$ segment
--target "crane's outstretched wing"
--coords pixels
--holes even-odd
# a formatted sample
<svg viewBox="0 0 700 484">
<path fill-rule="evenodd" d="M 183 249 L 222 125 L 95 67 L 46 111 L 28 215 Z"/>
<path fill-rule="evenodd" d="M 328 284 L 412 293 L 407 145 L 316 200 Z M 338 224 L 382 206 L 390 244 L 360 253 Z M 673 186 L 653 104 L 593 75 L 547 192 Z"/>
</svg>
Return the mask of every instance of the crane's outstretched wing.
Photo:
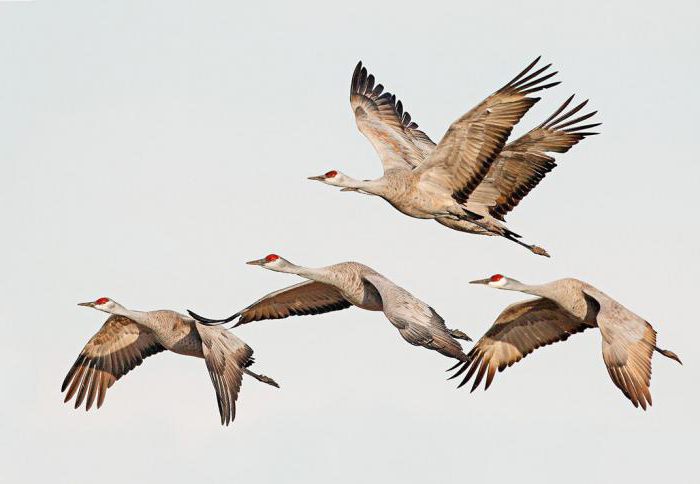
<svg viewBox="0 0 700 484">
<path fill-rule="evenodd" d="M 251 322 L 268 319 L 278 319 L 300 315 L 312 315 L 345 309 L 351 306 L 338 289 L 330 285 L 314 281 L 306 281 L 271 293 L 265 296 L 238 313 L 240 317 L 236 325 L 237 326 Z"/>
<path fill-rule="evenodd" d="M 404 339 L 412 345 L 420 346 L 437 351 L 446 356 L 461 359 L 466 357 L 459 342 L 451 335 L 443 319 L 435 312 L 433 308 L 416 298 L 410 293 L 379 274 L 371 274 L 362 276 L 366 281 L 374 286 L 382 298 L 383 311 L 391 323 L 397 328 Z"/>
<path fill-rule="evenodd" d="M 536 349 L 560 341 L 565 341 L 571 335 L 592 327 L 576 319 L 551 300 L 542 297 L 509 305 L 498 317 L 492 326 L 468 353 L 467 359 L 458 371 L 450 378 L 454 378 L 469 370 L 459 386 L 465 385 L 476 372 L 476 377 L 471 391 L 477 389 L 485 374 L 486 378 L 485 389 L 489 388 L 497 370 L 501 371 L 519 361 Z"/>
<path fill-rule="evenodd" d="M 411 169 L 420 164 L 435 147 L 435 143 L 422 131 L 417 129 L 418 125 L 412 121 L 408 112 L 404 112 L 402 104 L 394 95 L 383 91 L 383 86 L 375 83 L 374 75 L 368 73 L 366 68 L 359 62 L 356 67 L 352 79 L 350 93 L 350 100 L 358 128 L 369 140 L 380 157 L 385 171 L 396 168 Z"/>
<path fill-rule="evenodd" d="M 587 100 L 561 115 L 572 101 L 572 95 L 543 123 L 511 143 L 507 144 L 491 166 L 486 176 L 467 199 L 467 208 L 478 213 L 486 206 L 491 216 L 503 221 L 505 215 L 515 207 L 556 165 L 554 157 L 548 155 L 547 152 L 564 153 L 584 138 L 598 133 L 587 131 L 602 123 L 585 124 L 581 123 L 596 114 L 596 110 L 573 119 L 569 119 L 587 104 Z"/>
<path fill-rule="evenodd" d="M 539 60 L 539 56 L 535 61 L 508 83 L 453 123 L 429 157 L 414 170 L 420 177 L 419 186 L 427 191 L 450 193 L 458 203 L 464 203 L 486 175 L 497 155 L 501 152 L 513 127 L 539 98 L 527 97 L 532 93 L 557 85 L 558 82 L 543 84 L 557 72 L 543 74 L 550 64 L 531 72 Z"/>
<path fill-rule="evenodd" d="M 235 419 L 236 411 L 235 405 L 241 385 L 244 369 L 251 361 L 253 350 L 241 340 L 231 333 L 222 328 L 212 327 L 196 323 L 197 330 L 201 338 L 205 362 L 215 389 L 220 416 L 222 425 L 227 425 Z"/>
<path fill-rule="evenodd" d="M 675 354 L 662 350 L 657 350 L 656 345 L 656 332 L 647 321 L 633 313 L 613 299 L 595 288 L 590 287 L 583 290 L 586 297 L 594 300 L 601 306 L 596 319 L 603 338 L 602 347 L 603 358 L 612 381 L 636 407 L 641 406 L 644 410 L 653 404 L 649 388 L 651 376 L 651 357 L 655 349 L 661 353 L 680 362 Z"/>
<path fill-rule="evenodd" d="M 77 393 L 75 408 L 80 406 L 86 400 L 86 410 L 89 410 L 97 397 L 97 409 L 103 404 L 107 389 L 116 381 L 131 370 L 142 363 L 143 359 L 166 349 L 158 343 L 153 333 L 147 328 L 124 316 L 111 315 L 100 329 L 87 343 L 66 376 L 61 387 L 62 393 L 68 389 L 64 401 L 68 402 Z"/>
</svg>

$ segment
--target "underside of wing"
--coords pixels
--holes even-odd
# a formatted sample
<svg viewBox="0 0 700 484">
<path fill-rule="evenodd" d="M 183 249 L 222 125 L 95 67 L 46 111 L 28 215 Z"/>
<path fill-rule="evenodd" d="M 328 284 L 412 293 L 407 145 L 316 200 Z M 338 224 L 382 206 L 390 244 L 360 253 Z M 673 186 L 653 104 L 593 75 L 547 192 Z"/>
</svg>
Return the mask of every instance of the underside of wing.
<svg viewBox="0 0 700 484">
<path fill-rule="evenodd" d="M 75 408 L 80 407 L 84 400 L 88 411 L 96 400 L 98 409 L 103 404 L 107 390 L 117 380 L 142 363 L 143 359 L 164 350 L 150 330 L 123 316 L 114 315 L 109 317 L 102 327 L 87 343 L 66 376 L 62 385 L 61 392 L 67 391 L 64 402 L 70 401 L 76 393 Z"/>
<path fill-rule="evenodd" d="M 446 326 L 443 318 L 432 308 L 405 290 L 379 274 L 369 274 L 362 277 L 376 288 L 382 299 L 383 311 L 391 323 L 397 328 L 404 339 L 411 344 L 435 350 L 446 356 L 461 359 L 465 357 L 460 344 L 450 333 Z"/>
<path fill-rule="evenodd" d="M 240 312 L 240 317 L 236 326 L 254 321 L 269 319 L 279 319 L 291 316 L 320 314 L 344 309 L 351 306 L 338 289 L 330 285 L 314 281 L 306 281 L 301 283 L 270 293 Z"/>
<path fill-rule="evenodd" d="M 222 425 L 227 425 L 235 419 L 236 411 L 236 402 L 241 386 L 243 374 L 243 370 L 250 362 L 254 351 L 241 340 L 231 333 L 220 327 L 211 327 L 196 323 L 197 329 L 201 338 L 204 357 L 215 391 Z"/>
<path fill-rule="evenodd" d="M 472 377 L 476 375 L 471 391 L 475 390 L 486 376 L 485 389 L 489 388 L 497 370 L 501 371 L 519 361 L 535 350 L 543 346 L 568 339 L 570 335 L 583 331 L 591 326 L 575 318 L 555 303 L 545 298 L 538 298 L 510 305 L 502 312 L 492 326 L 470 351 L 465 362 L 452 378 L 459 377 L 462 373 L 467 372 L 459 386 L 465 385 Z"/>
<path fill-rule="evenodd" d="M 597 133 L 588 131 L 601 123 L 582 123 L 597 113 L 594 111 L 572 119 L 589 101 L 585 101 L 566 112 L 562 113 L 572 101 L 573 96 L 568 99 L 543 123 L 511 143 L 507 144 L 491 166 L 486 176 L 469 197 L 467 201 L 467 207 L 474 212 L 483 213 L 483 207 L 495 218 L 503 221 L 505 215 L 515 207 L 556 166 L 555 159 L 546 153 L 565 153 L 573 146 L 586 137 Z"/>
<path fill-rule="evenodd" d="M 587 300 L 593 300 L 600 308 L 595 318 L 602 335 L 602 354 L 609 374 L 613 382 L 632 403 L 636 407 L 640 406 L 645 409 L 652 404 L 650 389 L 652 355 L 656 347 L 656 332 L 649 323 L 595 287 L 589 286 L 583 290 Z M 659 349 L 662 354 L 667 353 Z"/>
<path fill-rule="evenodd" d="M 656 343 L 656 331 L 646 322 L 642 336 L 631 338 L 623 336 L 607 341 L 604 337 L 603 344 L 603 358 L 610 376 L 614 383 L 632 403 L 636 407 L 641 406 L 644 410 L 652 404 L 650 389 L 651 371 L 651 359 Z"/>
<path fill-rule="evenodd" d="M 553 86 L 559 82 L 545 83 L 557 72 L 545 73 L 550 65 L 534 70 L 539 57 L 512 80 L 452 124 L 428 159 L 416 169 L 416 174 L 420 176 L 420 185 L 424 190 L 439 192 L 451 195 L 459 203 L 464 203 L 487 174 L 493 162 L 504 146 L 514 126 L 538 99 L 527 95 Z"/>
<path fill-rule="evenodd" d="M 375 79 L 373 75 L 368 73 L 360 61 L 356 66 L 352 79 L 350 93 L 350 101 L 358 128 L 369 140 L 378 154 L 386 171 L 390 169 L 410 169 L 420 164 L 436 146 L 425 133 L 418 129 L 418 125 L 413 122 L 409 113 L 404 111 L 402 103 L 393 94 L 386 92 L 381 84 L 375 84 Z"/>
</svg>

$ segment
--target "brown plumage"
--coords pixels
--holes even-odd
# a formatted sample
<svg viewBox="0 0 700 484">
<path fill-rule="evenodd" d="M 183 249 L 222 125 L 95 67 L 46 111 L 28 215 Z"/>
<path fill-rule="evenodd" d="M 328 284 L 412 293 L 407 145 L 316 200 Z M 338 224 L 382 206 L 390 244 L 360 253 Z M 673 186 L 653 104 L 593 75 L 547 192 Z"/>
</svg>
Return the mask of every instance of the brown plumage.
<svg viewBox="0 0 700 484">
<path fill-rule="evenodd" d="M 565 341 L 571 335 L 589 328 L 599 327 L 602 338 L 602 349 L 603 359 L 613 382 L 634 405 L 646 409 L 652 402 L 650 390 L 651 370 L 651 358 L 654 351 L 681 363 L 679 357 L 673 352 L 656 347 L 656 333 L 649 323 L 592 285 L 576 279 L 568 278 L 540 285 L 528 285 L 498 274 L 490 278 L 472 282 L 501 289 L 520 291 L 540 297 L 510 305 L 498 317 L 494 324 L 469 352 L 466 360 L 451 378 L 455 378 L 466 372 L 460 386 L 464 385 L 474 376 L 473 392 L 485 377 L 485 389 L 489 388 L 497 370 L 501 371 L 519 361 L 537 348 L 560 341 Z"/>
<path fill-rule="evenodd" d="M 101 407 L 104 401 L 107 389 L 123 376 L 142 363 L 145 358 L 166 350 L 157 341 L 152 331 L 123 316 L 111 315 L 101 328 L 87 343 L 66 376 L 61 387 L 62 393 L 68 389 L 64 401 L 69 402 L 79 388 L 74 407 L 79 408 L 85 399 L 87 411 L 91 408 L 97 395 L 97 408 Z"/>
<path fill-rule="evenodd" d="M 285 318 L 291 316 L 320 314 L 344 309 L 350 307 L 351 303 L 344 298 L 338 289 L 330 285 L 314 281 L 307 281 L 276 291 L 265 296 L 233 316 L 240 318 L 235 326 L 241 325 L 254 321 Z"/>
<path fill-rule="evenodd" d="M 188 317 L 172 311 L 163 310 L 143 312 L 128 310 L 109 298 L 101 298 L 96 301 L 82 304 L 111 314 L 101 328 L 85 345 L 63 381 L 61 391 L 66 393 L 64 401 L 68 402 L 75 396 L 75 409 L 85 403 L 86 410 L 90 410 L 95 402 L 98 409 L 103 405 L 108 388 L 151 355 L 167 350 L 180 354 L 204 359 L 215 389 L 222 424 L 227 425 L 235 418 L 237 399 L 244 373 L 272 386 L 279 386 L 271 378 L 254 373 L 248 368 L 253 362 L 253 350 L 236 336 L 220 328 L 215 328 L 200 324 Z"/>
<path fill-rule="evenodd" d="M 422 131 L 393 94 L 387 93 L 361 63 L 356 66 L 351 83 L 350 100 L 358 128 L 370 141 L 383 164 L 384 176 L 375 180 L 357 180 L 335 170 L 311 179 L 352 191 L 381 197 L 402 213 L 415 218 L 433 219 L 445 226 L 462 232 L 501 236 L 527 248 L 536 254 L 548 256 L 547 251 L 537 246 L 524 243 L 519 236 L 504 225 L 504 215 L 515 207 L 556 164 L 548 152 L 565 152 L 579 140 L 594 133 L 586 130 L 599 124 L 577 125 L 595 114 L 591 113 L 571 119 L 586 103 L 582 103 L 566 113 L 562 114 L 571 101 L 571 97 L 544 123 L 509 145 L 505 144 L 514 126 L 538 99 L 529 95 L 559 84 L 550 80 L 557 72 L 547 72 L 550 65 L 538 68 L 539 57 L 504 86 L 454 122 L 437 145 Z"/>
<path fill-rule="evenodd" d="M 415 171 L 423 184 L 436 185 L 447 188 L 458 203 L 465 203 L 471 194 L 487 174 L 492 163 L 503 148 L 514 126 L 522 117 L 540 98 L 526 97 L 531 93 L 546 89 L 559 83 L 542 84 L 555 75 L 556 71 L 539 77 L 550 65 L 545 66 L 531 73 L 530 70 L 538 63 L 539 57 L 514 78 L 504 86 L 454 122 L 430 155 Z"/>
<path fill-rule="evenodd" d="M 442 317 L 431 307 L 371 268 L 357 262 L 344 262 L 321 268 L 311 268 L 298 266 L 275 254 L 270 254 L 266 258 L 248 262 L 274 271 L 296 274 L 310 280 L 268 294 L 243 310 L 227 318 L 217 320 L 205 318 L 191 311 L 190 315 L 202 324 L 219 325 L 239 319 L 236 325 L 267 319 L 278 319 L 297 315 L 316 314 L 343 309 L 353 306 L 372 311 L 382 311 L 407 343 L 436 351 L 445 356 L 462 361 L 466 358 L 458 339 L 471 340 L 461 331 L 447 328 Z"/>
<path fill-rule="evenodd" d="M 509 305 L 498 317 L 492 326 L 467 354 L 469 364 L 465 364 L 455 376 L 467 371 L 464 381 L 469 381 L 472 375 L 476 374 L 471 392 L 477 388 L 486 374 L 485 390 L 490 387 L 497 369 L 499 372 L 516 363 L 536 349 L 553 343 L 567 340 L 570 335 L 580 332 L 592 326 L 567 315 L 555 302 L 542 298 Z"/>
<path fill-rule="evenodd" d="M 485 206 L 492 217 L 505 222 L 504 216 L 509 212 L 551 171 L 557 166 L 554 157 L 546 154 L 549 152 L 564 153 L 584 138 L 598 133 L 586 131 L 600 124 L 578 124 L 595 115 L 596 110 L 574 119 L 569 119 L 583 108 L 589 101 L 584 101 L 565 113 L 561 114 L 573 100 L 572 95 L 543 123 L 504 147 L 482 182 L 474 191 L 467 204 L 470 209 L 478 213 L 484 212 L 477 205 Z"/>
<path fill-rule="evenodd" d="M 351 81 L 350 100 L 358 128 L 368 139 L 379 155 L 385 170 L 405 167 L 407 163 L 412 168 L 418 166 L 433 150 L 435 145 L 429 137 L 422 131 L 418 129 L 418 125 L 412 121 L 409 112 L 404 112 L 402 103 L 393 94 L 386 92 L 381 84 L 375 84 L 375 79 L 359 62 L 356 67 Z"/>
</svg>

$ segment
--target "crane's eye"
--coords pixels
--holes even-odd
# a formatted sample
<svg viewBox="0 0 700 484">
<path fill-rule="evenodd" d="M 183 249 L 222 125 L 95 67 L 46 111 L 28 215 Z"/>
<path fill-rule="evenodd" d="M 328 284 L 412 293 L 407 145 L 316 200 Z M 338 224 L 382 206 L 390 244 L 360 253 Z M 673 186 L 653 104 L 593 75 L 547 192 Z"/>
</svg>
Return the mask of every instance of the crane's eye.
<svg viewBox="0 0 700 484">
<path fill-rule="evenodd" d="M 328 171 L 330 172 L 325 173 L 324 177 L 327 178 L 334 178 L 336 175 L 337 177 L 338 172 L 334 170 Z"/>
<path fill-rule="evenodd" d="M 274 254 L 270 254 L 265 257 L 265 261 L 268 262 L 272 262 L 278 260 L 280 257 L 278 255 Z"/>
<path fill-rule="evenodd" d="M 95 302 L 96 305 L 101 305 L 106 303 L 109 302 L 109 299 L 105 297 L 98 298 Z"/>
<path fill-rule="evenodd" d="M 504 276 L 500 274 L 495 274 L 490 277 L 490 281 L 493 282 L 497 282 L 504 278 Z"/>
</svg>

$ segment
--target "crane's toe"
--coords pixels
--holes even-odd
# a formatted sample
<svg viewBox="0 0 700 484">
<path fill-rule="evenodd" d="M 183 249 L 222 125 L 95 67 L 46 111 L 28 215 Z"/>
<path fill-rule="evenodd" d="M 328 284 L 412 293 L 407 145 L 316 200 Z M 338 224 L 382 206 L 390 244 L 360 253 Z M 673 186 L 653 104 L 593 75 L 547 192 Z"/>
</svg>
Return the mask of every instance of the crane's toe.
<svg viewBox="0 0 700 484">
<path fill-rule="evenodd" d="M 549 258 L 550 256 L 548 252 L 545 249 L 535 245 L 531 245 L 533 246 L 530 246 L 530 250 L 534 253 L 538 255 L 544 256 Z"/>
</svg>

